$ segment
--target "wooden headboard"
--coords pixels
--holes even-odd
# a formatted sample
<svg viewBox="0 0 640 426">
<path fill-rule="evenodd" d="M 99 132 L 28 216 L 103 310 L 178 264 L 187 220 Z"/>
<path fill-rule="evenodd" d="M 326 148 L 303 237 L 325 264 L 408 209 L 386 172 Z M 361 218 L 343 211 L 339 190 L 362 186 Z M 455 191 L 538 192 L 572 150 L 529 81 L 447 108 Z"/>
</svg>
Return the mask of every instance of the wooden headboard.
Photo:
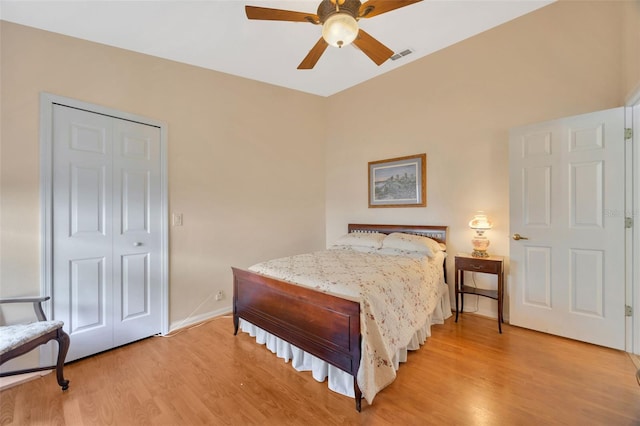
<svg viewBox="0 0 640 426">
<path fill-rule="evenodd" d="M 398 232 L 423 236 L 430 238 L 446 245 L 448 226 L 413 225 L 386 225 L 364 224 L 348 224 L 348 233 L 357 232 L 377 232 L 387 234 Z"/>
</svg>

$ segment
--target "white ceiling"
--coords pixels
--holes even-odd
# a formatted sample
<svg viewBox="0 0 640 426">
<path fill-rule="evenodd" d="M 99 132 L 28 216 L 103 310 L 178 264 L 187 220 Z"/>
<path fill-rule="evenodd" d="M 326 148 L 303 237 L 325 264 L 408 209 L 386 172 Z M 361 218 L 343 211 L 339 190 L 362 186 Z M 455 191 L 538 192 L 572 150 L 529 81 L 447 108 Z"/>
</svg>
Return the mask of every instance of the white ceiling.
<svg viewBox="0 0 640 426">
<path fill-rule="evenodd" d="M 307 23 L 247 20 L 243 6 L 248 5 L 315 13 L 320 0 L 154 0 L 122 1 L 74 0 L 60 1 L 0 0 L 0 19 L 218 71 L 323 96 L 329 96 L 425 56 L 467 38 L 549 4 L 554 0 L 427 0 L 368 19 L 361 19 L 358 25 L 395 52 L 411 49 L 413 53 L 396 61 L 388 60 L 379 67 L 353 45 L 340 49 L 329 46 L 313 70 L 297 70 L 298 65 L 321 36 L 321 27 Z"/>
</svg>

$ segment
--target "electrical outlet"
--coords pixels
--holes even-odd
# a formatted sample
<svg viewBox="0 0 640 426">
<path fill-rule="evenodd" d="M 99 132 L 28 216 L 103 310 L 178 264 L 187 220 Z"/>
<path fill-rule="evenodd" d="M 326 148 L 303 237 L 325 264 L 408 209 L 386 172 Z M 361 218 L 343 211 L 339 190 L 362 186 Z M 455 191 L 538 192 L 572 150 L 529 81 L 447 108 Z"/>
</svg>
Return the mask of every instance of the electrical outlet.
<svg viewBox="0 0 640 426">
<path fill-rule="evenodd" d="M 215 297 L 215 300 L 218 301 L 222 300 L 224 298 L 224 294 L 223 291 L 218 291 Z"/>
</svg>

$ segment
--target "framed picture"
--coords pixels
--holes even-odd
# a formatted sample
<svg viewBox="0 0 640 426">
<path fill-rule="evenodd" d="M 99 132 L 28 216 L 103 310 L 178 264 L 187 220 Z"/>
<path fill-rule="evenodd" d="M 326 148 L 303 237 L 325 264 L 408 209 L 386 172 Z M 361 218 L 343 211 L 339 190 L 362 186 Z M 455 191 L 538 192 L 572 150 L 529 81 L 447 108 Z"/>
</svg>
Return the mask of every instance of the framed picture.
<svg viewBox="0 0 640 426">
<path fill-rule="evenodd" d="M 369 185 L 369 208 L 384 207 L 426 207 L 426 153 L 416 155 L 369 162 L 368 167 Z"/>
</svg>

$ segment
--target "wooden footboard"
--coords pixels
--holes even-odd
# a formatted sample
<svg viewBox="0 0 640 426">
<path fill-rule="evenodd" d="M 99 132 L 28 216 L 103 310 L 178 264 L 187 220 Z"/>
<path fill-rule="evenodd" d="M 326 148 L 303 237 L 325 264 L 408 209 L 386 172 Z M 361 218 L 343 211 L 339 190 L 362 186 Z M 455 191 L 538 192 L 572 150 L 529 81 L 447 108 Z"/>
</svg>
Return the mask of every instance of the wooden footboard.
<svg viewBox="0 0 640 426">
<path fill-rule="evenodd" d="M 357 377 L 361 356 L 360 313 L 359 303 L 313 290 L 308 288 L 237 268 L 232 268 L 234 277 L 234 295 L 233 299 L 234 333 L 237 334 L 240 317 L 268 332 L 354 376 L 356 410 L 361 411 L 362 394 L 357 384 Z M 386 234 L 398 232 L 424 236 L 446 244 L 448 226 L 409 225 L 348 224 L 348 232 L 377 232 Z"/>
<path fill-rule="evenodd" d="M 362 395 L 356 380 L 361 355 L 360 318 L 360 303 L 341 298 L 237 268 L 232 268 L 234 277 L 233 313 L 234 325 L 234 334 L 238 333 L 239 317 L 245 320 L 338 368 L 353 376 L 356 405 L 356 409 L 360 412 Z"/>
</svg>

